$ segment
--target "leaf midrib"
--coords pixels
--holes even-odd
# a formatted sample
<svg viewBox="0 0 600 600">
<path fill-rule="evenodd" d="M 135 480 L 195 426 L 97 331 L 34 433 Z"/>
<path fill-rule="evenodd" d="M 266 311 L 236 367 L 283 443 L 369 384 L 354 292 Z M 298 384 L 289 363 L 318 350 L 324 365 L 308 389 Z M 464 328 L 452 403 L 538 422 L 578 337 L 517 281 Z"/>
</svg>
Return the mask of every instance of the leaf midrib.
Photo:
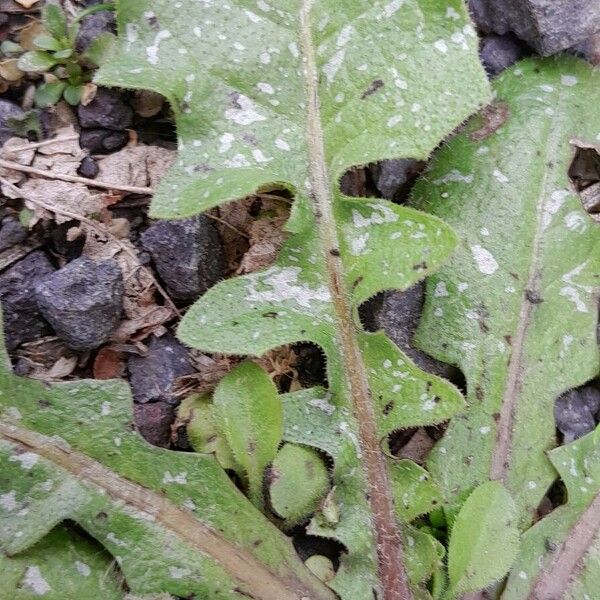
<svg viewBox="0 0 600 600">
<path fill-rule="evenodd" d="M 259 600 L 298 600 L 306 598 L 313 600 L 332 600 L 336 597 L 324 587 L 317 592 L 295 577 L 283 579 L 272 572 L 251 554 L 220 536 L 218 532 L 202 522 L 189 511 L 173 504 L 164 496 L 123 477 L 88 456 L 73 449 L 62 446 L 53 438 L 19 427 L 0 422 L 0 437 L 22 448 L 32 451 L 70 473 L 80 482 L 105 490 L 111 498 L 120 500 L 140 511 L 153 515 L 156 522 L 172 532 L 192 548 L 216 562 Z"/>
<path fill-rule="evenodd" d="M 551 563 L 545 569 L 541 570 L 528 597 L 528 600 L 551 600 L 564 597 L 573 580 L 573 575 L 579 572 L 583 567 L 583 558 L 597 538 L 600 530 L 600 493 L 598 493 L 572 528 L 559 549 L 553 554 Z"/>
<path fill-rule="evenodd" d="M 542 159 L 543 175 L 536 205 L 536 227 L 532 243 L 532 250 L 527 281 L 523 288 L 516 332 L 512 339 L 512 350 L 507 371 L 507 382 L 504 390 L 498 423 L 495 445 L 491 456 L 490 479 L 503 481 L 506 485 L 507 475 L 510 469 L 514 431 L 514 423 L 522 388 L 524 349 L 536 304 L 528 300 L 528 292 L 541 291 L 536 288 L 541 279 L 540 257 L 543 247 L 543 230 L 544 207 L 548 191 L 548 177 L 554 168 L 548 166 L 551 156 L 559 145 L 559 139 L 562 129 L 555 125 L 557 120 L 555 116 L 547 121 L 546 153 Z M 554 115 L 561 115 L 560 107 L 564 95 L 559 90 Z"/>
<path fill-rule="evenodd" d="M 319 87 L 319 77 L 312 33 L 311 14 L 313 0 L 302 0 L 299 12 L 301 54 L 303 58 L 303 74 L 306 91 L 307 113 L 307 141 L 312 202 L 328 278 L 328 283 L 336 316 L 338 345 L 341 358 L 341 368 L 347 379 L 351 408 L 357 423 L 359 440 L 367 483 L 366 493 L 373 517 L 373 525 L 377 546 L 378 569 L 383 600 L 411 600 L 412 596 L 403 560 L 400 532 L 395 518 L 390 481 L 384 455 L 380 450 L 375 422 L 375 415 L 366 372 L 357 338 L 357 329 L 352 317 L 352 309 L 344 285 L 345 280 L 334 212 L 333 187 L 326 163 L 323 129 L 320 116 Z"/>
</svg>

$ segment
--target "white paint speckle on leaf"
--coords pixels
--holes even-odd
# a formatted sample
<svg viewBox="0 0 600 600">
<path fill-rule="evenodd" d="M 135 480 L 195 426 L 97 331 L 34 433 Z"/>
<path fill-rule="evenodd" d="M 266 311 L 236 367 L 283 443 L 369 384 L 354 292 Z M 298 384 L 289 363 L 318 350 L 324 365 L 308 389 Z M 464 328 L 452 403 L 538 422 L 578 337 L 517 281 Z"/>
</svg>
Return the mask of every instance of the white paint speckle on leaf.
<svg viewBox="0 0 600 600">
<path fill-rule="evenodd" d="M 545 230 L 550 224 L 552 220 L 552 216 L 557 213 L 560 208 L 566 201 L 570 194 L 570 191 L 565 189 L 560 189 L 552 191 L 550 199 L 546 200 L 544 207 L 544 212 L 542 218 L 542 229 Z"/>
<path fill-rule="evenodd" d="M 568 75 L 562 75 L 561 78 L 561 84 L 568 87 L 572 87 L 578 83 L 578 80 L 576 76 L 567 74 Z"/>
<path fill-rule="evenodd" d="M 88 577 L 91 573 L 91 569 L 87 564 L 80 561 L 75 561 L 75 567 L 78 573 L 85 577 Z"/>
<path fill-rule="evenodd" d="M 249 10 L 244 10 L 244 12 L 250 21 L 254 23 L 262 22 L 262 18 L 253 12 Z"/>
<path fill-rule="evenodd" d="M 552 85 L 546 84 L 544 84 L 539 86 L 541 90 L 547 93 L 550 93 L 554 91 L 554 87 Z"/>
<path fill-rule="evenodd" d="M 587 230 L 588 226 L 588 220 L 584 215 L 577 211 L 573 211 L 564 217 L 564 222 L 567 228 L 572 231 L 582 234 Z"/>
<path fill-rule="evenodd" d="M 28 566 L 25 573 L 23 581 L 23 586 L 31 590 L 35 596 L 42 596 L 52 590 L 41 574 L 39 567 L 35 566 Z"/>
<path fill-rule="evenodd" d="M 371 214 L 367 217 L 363 216 L 358 210 L 352 208 L 352 213 L 353 225 L 357 228 L 369 227 L 376 224 L 382 224 L 396 222 L 399 218 L 396 212 L 391 207 L 381 201 L 380 203 L 372 203 L 365 206 L 373 209 Z"/>
<path fill-rule="evenodd" d="M 479 428 L 479 432 L 483 435 L 484 435 L 488 434 L 491 430 L 491 427 L 489 426 L 483 426 Z"/>
<path fill-rule="evenodd" d="M 111 411 L 111 405 L 108 401 L 103 401 L 101 407 L 101 416 L 106 416 L 110 415 Z"/>
<path fill-rule="evenodd" d="M 220 136 L 219 140 L 220 144 L 218 151 L 221 154 L 225 153 L 230 150 L 233 142 L 236 138 L 230 133 L 225 133 Z"/>
<path fill-rule="evenodd" d="M 463 292 L 467 289 L 469 288 L 468 283 L 464 282 L 460 282 L 457 286 L 457 290 L 462 293 Z"/>
<path fill-rule="evenodd" d="M 183 485 L 187 484 L 187 473 L 183 472 L 173 475 L 169 471 L 165 471 L 162 482 L 165 484 L 169 484 L 173 483 Z"/>
<path fill-rule="evenodd" d="M 262 92 L 270 95 L 274 94 L 274 88 L 269 84 L 264 82 L 260 82 L 255 86 Z"/>
<path fill-rule="evenodd" d="M 449 296 L 449 294 L 447 288 L 446 283 L 442 281 L 438 281 L 436 285 L 434 291 L 434 296 L 437 297 L 445 297 Z"/>
<path fill-rule="evenodd" d="M 300 282 L 298 278 L 301 272 L 300 267 L 283 267 L 274 266 L 262 272 L 249 276 L 246 299 L 250 302 L 266 302 L 277 303 L 287 301 L 295 301 L 300 307 L 311 308 L 313 302 L 328 302 L 332 299 L 328 288 L 324 285 L 312 289 L 308 284 Z M 271 289 L 260 290 L 256 289 L 259 284 Z"/>
<path fill-rule="evenodd" d="M 332 415 L 335 411 L 335 406 L 329 403 L 326 398 L 316 398 L 309 401 L 308 404 L 322 411 L 328 415 Z"/>
<path fill-rule="evenodd" d="M 159 50 L 161 42 L 164 40 L 171 38 L 171 33 L 167 30 L 163 30 L 158 32 L 157 31 L 153 45 L 147 47 L 146 50 L 147 59 L 150 64 L 157 65 L 159 61 Z"/>
<path fill-rule="evenodd" d="M 457 170 L 458 169 L 454 169 L 445 175 L 431 182 L 435 185 L 450 183 L 465 183 L 469 184 L 472 183 L 474 178 L 472 174 L 468 174 L 464 175 Z"/>
<path fill-rule="evenodd" d="M 236 94 L 234 98 L 235 106 L 226 109 L 224 114 L 227 119 L 231 120 L 240 125 L 248 125 L 260 121 L 265 121 L 266 117 L 258 113 L 252 100 L 243 94 Z"/>
<path fill-rule="evenodd" d="M 9 459 L 10 462 L 19 462 L 23 470 L 29 470 L 37 463 L 39 459 L 39 455 L 31 452 L 27 452 L 15 455 L 11 455 Z"/>
<path fill-rule="evenodd" d="M 439 40 L 435 41 L 433 45 L 435 49 L 444 54 L 446 54 L 448 50 L 448 47 L 444 39 L 437 39 Z"/>
<path fill-rule="evenodd" d="M 290 147 L 288 143 L 284 140 L 277 138 L 275 141 L 275 146 L 279 149 L 285 151 L 290 151 Z"/>
<path fill-rule="evenodd" d="M 402 6 L 405 0 L 393 0 L 383 7 L 382 18 L 389 18 L 395 14 Z"/>
<path fill-rule="evenodd" d="M 188 569 L 180 567 L 171 566 L 169 569 L 169 574 L 172 579 L 181 579 L 191 574 L 191 571 Z"/>
<path fill-rule="evenodd" d="M 358 459 L 362 459 L 362 452 L 359 441 L 357 436 L 350 428 L 349 423 L 345 422 L 341 422 L 339 426 L 340 430 L 348 436 L 354 445 Z"/>
<path fill-rule="evenodd" d="M 333 54 L 333 55 L 329 60 L 323 67 L 322 70 L 326 77 L 329 84 L 332 83 L 338 71 L 341 66 L 345 56 L 346 48 L 341 48 Z"/>
<path fill-rule="evenodd" d="M 559 294 L 564 297 L 568 298 L 574 304 L 577 311 L 584 313 L 590 312 L 589 311 L 588 307 L 582 299 L 579 292 L 583 292 L 588 295 L 593 292 L 592 286 L 576 283 L 573 279 L 579 275 L 586 266 L 588 261 L 585 261 L 561 277 L 561 280 L 568 285 L 560 289 Z"/>
<path fill-rule="evenodd" d="M 0 507 L 8 512 L 14 511 L 17 506 L 16 499 L 16 493 L 14 490 L 1 495 L 0 496 Z"/>
<path fill-rule="evenodd" d="M 336 41 L 336 45 L 341 48 L 347 44 L 350 40 L 355 31 L 354 27 L 351 25 L 345 25 L 340 32 Z"/>
<path fill-rule="evenodd" d="M 481 273 L 488 275 L 495 273 L 499 266 L 491 252 L 485 248 L 479 245 L 471 245 L 471 251 L 478 268 Z"/>
<path fill-rule="evenodd" d="M 453 19 L 451 20 L 456 20 L 460 19 L 460 15 L 459 14 L 453 7 L 448 7 L 446 10 L 446 18 Z"/>
<path fill-rule="evenodd" d="M 364 253 L 367 247 L 367 243 L 369 238 L 369 232 L 364 234 L 358 235 L 351 240 L 350 248 L 352 255 L 356 256 L 360 255 Z"/>
<path fill-rule="evenodd" d="M 509 182 L 509 178 L 498 169 L 494 169 L 493 171 L 493 175 L 496 180 L 504 184 Z"/>
</svg>

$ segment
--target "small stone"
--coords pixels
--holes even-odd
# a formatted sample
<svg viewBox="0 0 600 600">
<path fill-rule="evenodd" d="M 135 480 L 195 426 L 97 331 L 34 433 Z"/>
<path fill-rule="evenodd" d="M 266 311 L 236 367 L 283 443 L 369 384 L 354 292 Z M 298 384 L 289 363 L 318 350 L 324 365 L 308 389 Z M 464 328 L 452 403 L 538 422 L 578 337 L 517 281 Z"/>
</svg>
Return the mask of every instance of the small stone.
<svg viewBox="0 0 600 600">
<path fill-rule="evenodd" d="M 148 346 L 148 353 L 144 356 L 131 355 L 128 362 L 130 381 L 135 402 L 139 403 L 158 402 L 165 402 L 176 404 L 177 400 L 173 398 L 173 382 L 179 377 L 191 374 L 194 370 L 190 362 L 187 350 L 172 334 L 168 333 L 159 338 L 152 337 Z"/>
<path fill-rule="evenodd" d="M 116 27 L 114 12 L 106 10 L 91 14 L 85 17 L 81 20 L 79 29 L 76 40 L 76 48 L 77 52 L 82 53 L 86 51 L 94 40 L 105 33 L 114 32 Z"/>
<path fill-rule="evenodd" d="M 22 109 L 17 105 L 7 100 L 0 99 L 0 144 L 4 144 L 8 139 L 15 136 L 14 132 L 11 128 L 9 124 L 10 119 L 23 117 L 24 113 Z"/>
<path fill-rule="evenodd" d="M 409 190 L 416 177 L 423 168 L 425 163 L 411 159 L 390 159 L 379 162 L 371 168 L 375 184 L 383 198 L 390 200 L 396 200 L 405 195 Z"/>
<path fill-rule="evenodd" d="M 87 149 L 91 154 L 102 153 L 107 153 L 114 152 L 124 147 L 127 143 L 129 139 L 129 134 L 125 131 L 114 131 L 106 129 L 83 129 L 80 134 L 80 143 L 81 147 Z"/>
<path fill-rule="evenodd" d="M 121 271 L 116 261 L 110 259 L 96 263 L 85 256 L 73 261 L 63 268 L 42 280 L 36 287 L 35 295 L 41 312 L 51 324 L 59 337 L 73 350 L 86 351 L 96 348 L 106 342 L 119 324 L 123 303 L 123 284 Z"/>
<path fill-rule="evenodd" d="M 367 320 L 367 327 L 371 330 L 383 329 L 391 340 L 414 361 L 417 366 L 426 371 L 453 381 L 459 382 L 461 378 L 459 371 L 455 367 L 439 361 L 413 347 L 411 343 L 421 316 L 424 299 L 424 282 L 414 285 L 404 292 L 396 291 L 385 292 L 382 296 L 380 306 L 373 305 L 371 318 L 362 319 Z"/>
<path fill-rule="evenodd" d="M 8 350 L 12 351 L 22 343 L 40 338 L 51 333 L 51 329 L 48 323 L 42 316 L 38 308 L 34 293 L 36 285 L 46 276 L 53 272 L 54 268 L 42 251 L 34 251 L 0 274 L 0 299 L 2 303 L 5 339 Z"/>
<path fill-rule="evenodd" d="M 512 35 L 498 35 L 492 34 L 484 37 L 481 43 L 480 56 L 487 73 L 492 77 L 497 75 L 526 55 L 527 53 L 525 45 Z"/>
<path fill-rule="evenodd" d="M 600 30 L 600 2 L 596 0 L 573 0 L 569 2 L 553 0 L 481 0 L 470 0 L 469 5 L 473 18 L 481 29 L 501 34 L 512 32 L 530 45 L 539 53 L 545 56 L 553 54 L 576 45 Z"/>
<path fill-rule="evenodd" d="M 161 447 L 168 447 L 170 444 L 171 432 L 171 426 L 175 419 L 175 406 L 162 401 L 145 404 L 134 403 L 134 420 L 137 430 L 150 444 Z"/>
<path fill-rule="evenodd" d="M 16 218 L 10 216 L 3 219 L 0 229 L 0 252 L 1 252 L 11 247 L 24 241 L 27 236 L 27 231 Z"/>
<path fill-rule="evenodd" d="M 82 160 L 77 170 L 78 175 L 88 178 L 92 179 L 96 177 L 99 171 L 99 168 L 95 160 L 88 156 L 85 156 Z"/>
<path fill-rule="evenodd" d="M 80 104 L 78 108 L 78 115 L 80 123 L 83 128 L 103 128 L 120 131 L 125 129 L 131 125 L 133 121 L 133 110 L 123 100 L 118 92 L 114 90 L 106 88 L 98 88 L 97 92 L 93 100 L 85 106 Z"/>
<path fill-rule="evenodd" d="M 596 414 L 600 409 L 600 390 L 592 385 L 588 385 L 570 390 L 558 397 L 555 403 L 554 413 L 556 425 L 558 429 L 564 436 L 564 443 L 568 443 L 573 441 L 594 430 L 596 425 Z"/>
<path fill-rule="evenodd" d="M 174 298 L 182 300 L 194 300 L 224 276 L 225 260 L 220 237 L 214 224 L 205 214 L 193 218 L 174 221 L 159 221 L 149 227 L 141 236 L 143 246 L 151 254 L 158 273 L 166 284 L 169 292 Z"/>
</svg>

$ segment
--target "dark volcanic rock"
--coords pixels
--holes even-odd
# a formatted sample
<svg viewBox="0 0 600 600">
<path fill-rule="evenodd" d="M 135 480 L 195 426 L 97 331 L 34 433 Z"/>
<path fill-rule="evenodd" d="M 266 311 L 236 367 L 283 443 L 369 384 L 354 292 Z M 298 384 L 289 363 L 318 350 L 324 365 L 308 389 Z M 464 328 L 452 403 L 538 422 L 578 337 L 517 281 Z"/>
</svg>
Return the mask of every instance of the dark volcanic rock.
<svg viewBox="0 0 600 600">
<path fill-rule="evenodd" d="M 0 252 L 1 252 L 11 247 L 24 241 L 27 236 L 27 231 L 15 217 L 8 216 L 4 218 L 0 227 Z"/>
<path fill-rule="evenodd" d="M 426 163 L 410 159 L 391 159 L 382 161 L 371 167 L 371 170 L 375 184 L 383 198 L 390 200 L 397 200 L 407 195 L 418 174 L 421 172 Z"/>
<path fill-rule="evenodd" d="M 481 44 L 480 56 L 488 75 L 495 76 L 516 62 L 527 54 L 527 50 L 524 44 L 512 35 L 498 35 L 492 34 L 484 37 Z"/>
<path fill-rule="evenodd" d="M 82 160 L 77 170 L 78 175 L 88 178 L 95 178 L 99 172 L 99 168 L 95 160 L 89 156 L 85 156 Z"/>
<path fill-rule="evenodd" d="M 2 303 L 5 337 L 8 350 L 13 350 L 21 343 L 34 340 L 51 333 L 51 329 L 48 323 L 41 315 L 36 302 L 34 291 L 37 284 L 46 276 L 53 272 L 54 268 L 49 261 L 44 253 L 40 251 L 34 251 L 0 274 L 0 299 Z"/>
<path fill-rule="evenodd" d="M 94 349 L 107 341 L 119 323 L 123 304 L 123 284 L 121 271 L 116 261 L 110 259 L 97 263 L 85 257 L 80 257 L 44 279 L 36 288 L 36 298 L 41 312 L 52 325 L 57 334 L 72 349 L 82 351 Z"/>
<path fill-rule="evenodd" d="M 500 34 L 512 32 L 531 46 L 542 55 L 550 55 L 578 44 L 600 30 L 600 2 L 596 0 L 526 0 L 470 0 L 469 4 L 474 20 L 482 29 Z"/>
<path fill-rule="evenodd" d="M 81 53 L 85 52 L 93 41 L 104 33 L 115 32 L 116 23 L 114 11 L 103 11 L 91 14 L 81 20 L 79 29 L 76 40 L 76 50 Z"/>
<path fill-rule="evenodd" d="M 207 216 L 201 215 L 190 219 L 174 221 L 159 221 L 148 228 L 141 236 L 143 246 L 151 255 L 158 272 L 167 285 L 169 293 L 175 298 L 183 300 L 193 300 L 203 293 L 224 275 L 225 262 L 220 237 L 214 224 Z"/>
<path fill-rule="evenodd" d="M 461 377 L 460 372 L 457 368 L 437 360 L 411 346 L 411 342 L 421 316 L 424 299 L 424 283 L 418 283 L 404 292 L 396 291 L 385 292 L 382 296 L 380 306 L 373 305 L 373 313 L 370 319 L 366 319 L 368 328 L 372 330 L 383 329 L 390 339 L 401 349 L 422 369 L 430 373 L 441 376 L 456 383 L 460 383 Z"/>
<path fill-rule="evenodd" d="M 145 404 L 134 403 L 134 422 L 139 433 L 150 443 L 156 446 L 163 447 L 170 446 L 171 426 L 175 418 L 175 407 L 163 401 Z"/>
<path fill-rule="evenodd" d="M 23 116 L 24 114 L 23 110 L 15 104 L 7 100 L 0 99 L 0 144 L 4 144 L 7 140 L 15 135 L 15 134 L 9 125 L 9 120 L 13 118 L 18 118 Z"/>
<path fill-rule="evenodd" d="M 148 346 L 148 353 L 144 356 L 132 355 L 128 362 L 130 379 L 134 400 L 139 403 L 157 402 L 162 401 L 177 404 L 172 395 L 174 380 L 179 377 L 190 374 L 194 372 L 186 348 L 170 334 L 166 334 L 159 338 L 152 337 Z"/>
<path fill-rule="evenodd" d="M 596 414 L 600 409 L 600 390 L 592 385 L 588 385 L 580 388 L 569 390 L 557 398 L 555 405 L 554 414 L 557 427 L 564 437 L 564 443 L 568 443 L 594 430 L 596 425 Z"/>
<path fill-rule="evenodd" d="M 133 109 L 125 103 L 118 92 L 115 90 L 104 88 L 99 88 L 93 100 L 85 106 L 80 104 L 78 108 L 78 115 L 81 126 L 85 128 L 103 128 L 115 130 L 121 130 L 125 129 L 131 125 L 133 121 Z"/>
<path fill-rule="evenodd" d="M 83 129 L 80 133 L 80 143 L 81 147 L 86 149 L 93 153 L 114 152 L 124 147 L 127 143 L 129 139 L 129 134 L 125 131 L 115 131 L 107 129 Z"/>
</svg>

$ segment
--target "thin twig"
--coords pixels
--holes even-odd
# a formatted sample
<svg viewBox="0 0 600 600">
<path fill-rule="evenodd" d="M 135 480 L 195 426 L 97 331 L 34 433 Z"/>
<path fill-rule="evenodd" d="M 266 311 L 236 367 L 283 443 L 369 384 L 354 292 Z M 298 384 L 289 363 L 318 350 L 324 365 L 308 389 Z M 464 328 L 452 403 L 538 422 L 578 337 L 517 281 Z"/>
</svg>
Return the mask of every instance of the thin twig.
<svg viewBox="0 0 600 600">
<path fill-rule="evenodd" d="M 71 135 L 50 139 L 39 142 L 32 143 L 14 148 L 12 147 L 7 147 L 6 150 L 9 153 L 31 150 L 50 145 L 70 141 L 74 141 L 79 139 L 79 136 L 76 134 L 71 134 Z"/>
<path fill-rule="evenodd" d="M 56 173 L 52 171 L 21 165 L 15 162 L 0 159 L 0 167 L 35 175 L 50 179 L 83 184 L 87 186 L 102 189 L 123 191 L 125 192 L 144 195 L 153 195 L 153 189 L 148 187 L 139 187 L 108 183 L 78 176 L 74 176 Z"/>
<path fill-rule="evenodd" d="M 217 216 L 207 212 L 208 213 L 204 213 L 207 217 L 212 219 L 218 222 L 227 227 L 233 231 L 240 236 L 245 238 L 249 240 L 250 236 L 238 229 L 234 226 L 223 219 Z"/>
<path fill-rule="evenodd" d="M 54 206 L 24 195 L 22 191 L 16 186 L 4 178 L 0 177 L 0 184 L 5 185 L 20 197 L 44 209 L 84 223 L 96 230 L 100 234 L 110 238 L 120 246 L 122 250 L 132 258 L 139 264 L 139 257 L 125 244 L 121 240 L 98 223 L 82 215 Z M 139 266 L 145 269 L 159 293 L 163 296 L 164 299 L 177 316 L 182 317 L 181 313 L 177 308 L 170 297 L 151 272 L 147 268 L 140 264 Z"/>
</svg>

